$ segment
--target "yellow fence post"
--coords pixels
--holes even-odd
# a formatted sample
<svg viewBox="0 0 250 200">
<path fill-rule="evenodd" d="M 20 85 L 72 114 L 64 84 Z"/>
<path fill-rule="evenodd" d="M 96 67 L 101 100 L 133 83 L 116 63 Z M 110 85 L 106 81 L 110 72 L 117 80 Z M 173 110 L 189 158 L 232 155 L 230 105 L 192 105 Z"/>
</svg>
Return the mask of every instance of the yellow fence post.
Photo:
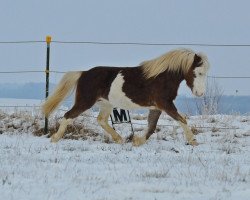
<svg viewBox="0 0 250 200">
<path fill-rule="evenodd" d="M 50 58 L 50 48 L 51 38 L 52 40 L 51 36 L 46 36 L 47 49 L 46 60 L 46 71 L 45 69 L 46 77 L 46 88 L 45 97 L 46 99 L 49 95 L 49 76 L 50 68 L 49 70 Z M 45 129 L 44 127 L 45 134 L 48 134 L 48 120 L 49 119 L 45 118 Z"/>
</svg>

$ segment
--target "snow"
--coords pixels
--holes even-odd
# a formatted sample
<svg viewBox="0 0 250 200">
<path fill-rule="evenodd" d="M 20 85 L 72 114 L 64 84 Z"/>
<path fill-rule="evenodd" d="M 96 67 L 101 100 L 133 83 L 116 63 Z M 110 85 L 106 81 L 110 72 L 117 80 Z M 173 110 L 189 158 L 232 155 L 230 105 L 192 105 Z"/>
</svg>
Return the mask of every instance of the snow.
<svg viewBox="0 0 250 200">
<path fill-rule="evenodd" d="M 181 129 L 176 127 L 176 123 L 164 114 L 160 118 L 158 132 L 153 135 L 145 145 L 138 147 L 133 147 L 131 143 L 121 145 L 105 141 L 102 129 L 97 125 L 95 117 L 96 113 L 88 111 L 86 116 L 81 116 L 75 120 L 74 125 L 79 124 L 86 129 L 93 130 L 99 134 L 76 140 L 64 139 L 53 145 L 46 136 L 37 137 L 32 134 L 34 121 L 42 127 L 43 118 L 39 116 L 38 112 L 10 112 L 0 111 L 0 128 L 1 132 L 0 139 L 0 199 L 38 200 L 75 199 L 108 200 L 113 199 L 123 200 L 182 199 L 216 200 L 221 199 L 237 199 L 246 200 L 250 198 L 250 116 L 227 115 L 203 116 L 193 116 L 188 119 L 189 124 L 198 131 L 197 141 L 201 143 L 198 147 L 187 146 Z M 145 125 L 138 125 L 146 123 L 143 117 L 132 115 L 132 120 L 135 124 L 136 134 L 142 134 Z M 128 124 L 124 124 L 115 126 L 124 138 L 131 130 Z M 56 113 L 55 121 L 62 115 Z M 50 122 L 50 127 L 53 123 L 54 117 Z M 173 126 L 162 126 L 160 125 L 175 125 Z"/>
</svg>

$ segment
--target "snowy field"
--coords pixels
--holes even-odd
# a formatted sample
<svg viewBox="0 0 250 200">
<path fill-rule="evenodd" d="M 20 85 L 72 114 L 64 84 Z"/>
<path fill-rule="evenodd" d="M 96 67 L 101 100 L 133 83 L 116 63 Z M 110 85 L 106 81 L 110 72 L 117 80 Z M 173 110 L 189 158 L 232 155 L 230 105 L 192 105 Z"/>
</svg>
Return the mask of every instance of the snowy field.
<svg viewBox="0 0 250 200">
<path fill-rule="evenodd" d="M 241 116 L 235 115 L 225 116 L 221 115 L 211 116 L 195 116 L 189 117 L 188 121 L 196 133 L 196 137 L 200 145 L 196 147 L 186 146 L 181 128 L 177 127 L 175 122 L 165 115 L 162 115 L 156 132 L 146 144 L 140 147 L 134 147 L 129 143 L 120 145 L 112 143 L 104 137 L 102 129 L 97 125 L 95 117 L 96 113 L 89 111 L 75 120 L 73 126 L 66 134 L 65 138 L 56 144 L 51 144 L 47 136 L 34 136 L 43 126 L 44 121 L 37 107 L 30 111 L 16 110 L 0 110 L 0 199 L 7 200 L 13 199 L 24 200 L 69 200 L 85 199 L 96 200 L 136 200 L 141 199 L 146 200 L 189 199 L 206 200 L 233 199 L 250 200 L 250 115 Z M 143 115 L 132 115 L 132 120 L 137 134 L 142 134 L 146 121 Z M 129 124 L 115 126 L 123 137 L 129 135 L 130 131 Z M 55 125 L 57 120 L 63 115 L 61 111 L 50 119 L 50 127 Z"/>
</svg>

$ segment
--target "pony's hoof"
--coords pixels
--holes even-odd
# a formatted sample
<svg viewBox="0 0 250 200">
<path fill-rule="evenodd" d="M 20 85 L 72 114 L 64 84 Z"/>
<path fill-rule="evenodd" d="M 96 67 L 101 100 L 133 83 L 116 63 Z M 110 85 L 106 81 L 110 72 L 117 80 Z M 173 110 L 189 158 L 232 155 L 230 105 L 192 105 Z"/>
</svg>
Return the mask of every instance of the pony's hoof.
<svg viewBox="0 0 250 200">
<path fill-rule="evenodd" d="M 133 147 L 134 146 L 136 146 L 137 147 L 142 145 L 145 144 L 146 140 L 145 137 L 142 137 L 134 136 L 132 140 Z"/>
<path fill-rule="evenodd" d="M 191 140 L 193 141 L 189 141 L 187 144 L 187 145 L 198 146 L 200 144 L 195 140 Z"/>
<path fill-rule="evenodd" d="M 60 139 L 61 138 L 56 136 L 58 135 L 55 134 L 51 136 L 51 142 L 53 143 L 57 143 Z"/>
<path fill-rule="evenodd" d="M 125 138 L 125 143 L 128 143 L 133 141 L 134 134 L 133 134 L 129 135 L 129 136 Z"/>
<path fill-rule="evenodd" d="M 119 144 L 123 144 L 124 142 L 124 141 L 121 136 L 117 136 L 119 137 L 113 138 L 113 139 L 115 143 Z"/>
</svg>

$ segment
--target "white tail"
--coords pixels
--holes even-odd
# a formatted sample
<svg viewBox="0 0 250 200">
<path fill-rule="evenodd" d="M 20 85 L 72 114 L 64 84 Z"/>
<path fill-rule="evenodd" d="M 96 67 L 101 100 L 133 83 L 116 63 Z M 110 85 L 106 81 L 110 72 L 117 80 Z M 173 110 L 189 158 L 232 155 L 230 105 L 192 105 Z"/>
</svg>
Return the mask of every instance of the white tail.
<svg viewBox="0 0 250 200">
<path fill-rule="evenodd" d="M 57 86 L 55 90 L 52 95 L 49 96 L 46 101 L 43 105 L 42 107 L 42 111 L 47 118 L 58 106 L 69 94 L 75 87 L 79 79 L 83 72 L 67 72 L 63 77 L 60 82 Z"/>
</svg>

